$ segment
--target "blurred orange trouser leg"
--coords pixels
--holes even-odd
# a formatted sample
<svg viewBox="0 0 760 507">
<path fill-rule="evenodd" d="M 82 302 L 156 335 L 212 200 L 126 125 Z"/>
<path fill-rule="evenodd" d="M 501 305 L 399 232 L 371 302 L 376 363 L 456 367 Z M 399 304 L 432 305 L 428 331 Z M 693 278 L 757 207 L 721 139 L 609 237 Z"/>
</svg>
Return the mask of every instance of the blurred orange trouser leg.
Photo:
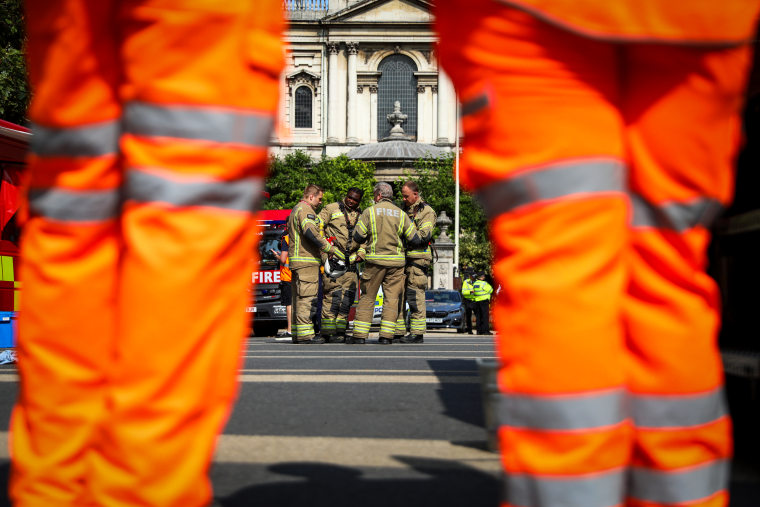
<svg viewBox="0 0 760 507">
<path fill-rule="evenodd" d="M 93 301 L 89 317 L 101 318 L 117 307 L 115 338 L 109 339 L 103 356 L 112 359 L 106 368 L 108 386 L 99 394 L 100 409 L 97 432 L 80 442 L 78 453 L 88 456 L 81 475 L 72 477 L 51 467 L 49 475 L 63 490 L 79 483 L 87 500 L 69 504 L 132 505 L 205 505 L 211 500 L 207 473 L 215 437 L 225 422 L 236 388 L 235 378 L 247 319 L 231 310 L 245 304 L 250 258 L 255 249 L 250 216 L 260 193 L 266 166 L 266 148 L 277 99 L 277 75 L 282 65 L 280 47 L 281 16 L 279 3 L 239 1 L 220 4 L 211 1 L 181 2 L 156 1 L 121 2 L 117 23 L 104 23 L 104 17 L 86 16 L 107 32 L 123 34 L 117 52 L 122 64 L 119 97 L 124 109 L 121 145 L 124 204 L 116 244 L 124 243 L 117 274 L 113 261 L 109 298 Z M 54 431 L 59 415 L 54 413 L 29 437 Z M 89 346 L 78 327 L 70 336 L 78 351 Z M 79 246 L 83 264 L 92 270 L 93 258 L 89 245 Z M 14 484 L 24 485 L 24 467 L 14 464 Z M 68 502 L 30 499 L 27 504 L 63 505 Z M 69 283 L 84 288 L 78 272 L 68 274 Z M 14 422 L 26 424 L 23 400 Z M 66 97 L 73 89 L 64 86 L 55 93 Z M 88 393 L 72 392 L 69 397 L 78 400 Z M 59 259 L 45 259 L 44 269 Z"/>
<path fill-rule="evenodd" d="M 277 103 L 278 77 L 282 65 L 281 34 L 281 5 L 278 1 L 150 0 L 124 3 L 122 14 L 124 78 L 124 132 L 121 145 L 125 176 L 122 224 L 125 247 L 119 289 L 121 315 L 111 398 L 112 423 L 104 428 L 101 459 L 95 463 L 94 499 L 113 505 L 191 506 L 209 504 L 211 492 L 207 474 L 217 434 L 222 430 L 236 392 L 237 376 L 247 319 L 234 309 L 247 305 L 247 289 L 255 246 L 252 212 L 263 188 L 267 159 L 267 147 Z"/>
<path fill-rule="evenodd" d="M 626 88 L 624 107 L 631 164 L 630 183 L 634 208 L 633 218 L 631 278 L 625 308 L 625 327 L 630 358 L 628 379 L 631 413 L 635 426 L 635 445 L 631 465 L 628 505 L 639 507 L 662 506 L 726 506 L 728 501 L 726 488 L 731 450 L 731 425 L 723 397 L 723 371 L 716 340 L 719 323 L 719 295 L 715 282 L 705 273 L 709 226 L 721 207 L 729 203 L 733 194 L 733 161 L 740 134 L 740 111 L 750 56 L 749 47 L 720 50 L 667 46 L 629 45 L 625 57 Z"/>
<path fill-rule="evenodd" d="M 525 14 L 487 0 L 438 3 L 442 60 L 463 101 L 464 148 L 463 159 L 465 185 L 479 191 L 489 216 L 494 250 L 494 274 L 503 288 L 493 308 L 497 331 L 497 352 L 503 364 L 499 374 L 501 424 L 499 434 L 505 477 L 504 505 L 519 507 L 539 506 L 608 507 L 623 504 L 626 467 L 630 456 L 631 428 L 624 408 L 625 396 L 624 343 L 620 317 L 627 272 L 628 219 L 622 119 L 615 105 L 620 97 L 616 69 L 618 55 L 615 47 L 554 29 Z"/>
<path fill-rule="evenodd" d="M 730 423 L 722 403 L 722 375 L 715 343 L 717 320 L 715 286 L 704 273 L 707 225 L 716 205 L 729 201 L 732 185 L 730 163 L 736 145 L 739 103 L 747 65 L 747 49 L 711 51 L 657 46 L 610 46 L 560 33 L 516 11 L 484 4 L 457 10 L 456 20 L 438 15 L 443 40 L 441 54 L 462 96 L 466 139 L 464 180 L 481 194 L 491 217 L 495 251 L 495 272 L 504 290 L 494 310 L 499 334 L 498 352 L 504 364 L 500 374 L 503 424 L 500 433 L 506 478 L 505 503 L 517 506 L 551 505 L 606 506 L 627 503 L 634 506 L 725 505 L 726 464 L 730 453 Z M 613 207 L 582 213 L 594 200 L 592 190 L 604 189 L 602 175 L 567 171 L 593 142 L 601 157 L 612 155 L 624 142 L 634 196 L 634 229 L 628 241 Z M 613 379 L 626 382 L 631 410 L 610 409 L 621 400 L 617 391 L 597 391 Z M 636 426 L 633 441 L 622 431 L 616 445 L 606 437 L 627 414 Z M 627 491 L 620 472 L 631 452 Z M 625 304 L 621 296 L 627 271 L 632 278 Z M 611 108 L 618 120 L 604 122 L 598 114 Z M 619 321 L 625 323 L 625 346 L 621 344 Z M 592 212 L 609 214 L 605 221 Z M 447 47 L 447 32 L 455 43 Z"/>
<path fill-rule="evenodd" d="M 27 54 L 34 95 L 29 115 L 35 126 L 28 166 L 30 178 L 28 200 L 30 216 L 23 229 L 21 278 L 23 282 L 18 342 L 20 390 L 11 423 L 12 466 L 9 495 L 16 506 L 86 505 L 94 443 L 106 414 L 107 379 L 114 363 L 117 268 L 120 248 L 118 207 L 121 178 L 118 155 L 119 118 L 122 112 L 117 96 L 117 49 L 111 35 L 114 2 L 47 1 L 26 1 L 28 38 Z"/>
</svg>

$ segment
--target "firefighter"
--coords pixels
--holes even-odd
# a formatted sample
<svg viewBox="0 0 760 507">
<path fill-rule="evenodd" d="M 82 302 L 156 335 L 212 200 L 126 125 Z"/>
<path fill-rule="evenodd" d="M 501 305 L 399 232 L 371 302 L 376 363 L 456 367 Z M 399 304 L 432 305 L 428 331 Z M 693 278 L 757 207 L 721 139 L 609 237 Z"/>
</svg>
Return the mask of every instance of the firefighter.
<svg viewBox="0 0 760 507">
<path fill-rule="evenodd" d="M 425 293 L 428 283 L 427 270 L 432 261 L 430 242 L 436 218 L 436 214 L 432 207 L 421 199 L 418 184 L 413 181 L 406 181 L 402 187 L 402 197 L 404 209 L 410 219 L 414 222 L 423 245 L 417 248 L 407 248 L 406 259 L 404 289 L 400 302 L 399 314 L 396 325 L 394 341 L 398 340 L 403 343 L 423 343 L 423 338 L 426 328 L 426 314 Z M 410 311 L 410 335 L 404 336 L 406 328 L 405 313 L 406 303 Z"/>
<path fill-rule="evenodd" d="M 293 297 L 292 312 L 294 316 L 293 337 L 293 343 L 325 344 L 324 338 L 315 335 L 313 319 L 317 315 L 320 271 L 322 252 L 333 258 L 345 260 L 345 254 L 338 248 L 328 243 L 320 234 L 320 222 L 315 209 L 320 206 L 323 195 L 322 187 L 311 184 L 305 188 L 302 199 L 292 210 L 288 222 L 291 244 L 289 248 L 290 265 L 292 280 Z"/>
<path fill-rule="evenodd" d="M 494 307 L 502 407 L 499 434 L 506 483 L 503 506 L 725 506 L 732 426 L 723 400 L 723 374 L 716 344 L 719 299 L 715 283 L 704 273 L 710 222 L 732 198 L 732 162 L 740 136 L 740 113 L 758 7 L 757 1 L 582 0 L 443 0 L 435 4 L 441 61 L 461 97 L 463 130 L 468 143 L 462 159 L 462 183 L 477 194 L 485 208 L 494 249 L 493 273 L 502 290 Z"/>
<path fill-rule="evenodd" d="M 345 342 L 345 335 L 348 315 L 356 294 L 358 280 L 355 264 L 349 266 L 347 271 L 336 278 L 323 274 L 323 300 L 321 316 L 321 334 L 327 342 L 338 343 Z M 329 204 L 323 208 L 319 215 L 326 238 L 334 238 L 332 245 L 345 253 L 349 250 L 355 226 L 361 213 L 359 205 L 363 196 L 363 190 L 352 186 L 347 192 L 345 198 L 341 201 Z"/>
<path fill-rule="evenodd" d="M 472 327 L 472 318 L 475 306 L 472 293 L 475 280 L 475 271 L 471 268 L 466 268 L 465 271 L 466 278 L 463 282 L 461 291 L 463 302 L 465 326 L 467 334 L 473 334 Z"/>
<path fill-rule="evenodd" d="M 383 306 L 379 340 L 379 344 L 391 344 L 394 332 L 404 280 L 405 252 L 404 243 L 413 248 L 422 244 L 413 223 L 404 212 L 391 201 L 393 194 L 392 187 L 387 183 L 381 182 L 375 185 L 373 192 L 375 204 L 362 213 L 355 229 L 353 239 L 355 245 L 362 245 L 354 255 L 366 262 L 361 275 L 361 296 L 357 307 L 352 338 L 349 343 L 364 344 L 368 336 L 372 320 L 375 299 L 380 286 L 383 291 Z"/>
<path fill-rule="evenodd" d="M 24 282 L 19 319 L 18 347 L 20 390 L 11 423 L 12 466 L 9 494 L 14 506 L 62 506 L 105 505 L 200 506 L 212 503 L 211 486 L 207 475 L 217 435 L 225 423 L 237 391 L 237 373 L 249 318 L 234 309 L 248 306 L 251 252 L 257 252 L 254 215 L 266 177 L 268 143 L 277 109 L 279 77 L 283 65 L 281 1 L 196 1 L 26 0 L 28 69 L 34 97 L 28 114 L 33 123 L 20 276 Z"/>
<path fill-rule="evenodd" d="M 485 273 L 479 272 L 477 275 L 477 280 L 472 284 L 471 296 L 476 319 L 476 330 L 478 335 L 490 335 L 490 300 L 493 292 L 493 288 L 486 280 Z"/>
</svg>

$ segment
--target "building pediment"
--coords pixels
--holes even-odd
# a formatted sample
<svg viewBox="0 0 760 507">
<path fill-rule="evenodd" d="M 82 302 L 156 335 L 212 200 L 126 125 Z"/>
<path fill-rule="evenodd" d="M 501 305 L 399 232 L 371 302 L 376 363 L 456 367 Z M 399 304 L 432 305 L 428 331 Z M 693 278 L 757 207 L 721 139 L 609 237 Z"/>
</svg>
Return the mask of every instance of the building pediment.
<svg viewBox="0 0 760 507">
<path fill-rule="evenodd" d="M 311 72 L 301 69 L 284 76 L 288 85 L 291 90 L 301 84 L 305 84 L 309 85 L 315 90 L 319 87 L 320 76 Z"/>
<path fill-rule="evenodd" d="M 431 12 L 432 2 L 421 0 L 364 0 L 326 17 L 321 21 L 328 23 L 432 23 L 434 19 Z"/>
</svg>

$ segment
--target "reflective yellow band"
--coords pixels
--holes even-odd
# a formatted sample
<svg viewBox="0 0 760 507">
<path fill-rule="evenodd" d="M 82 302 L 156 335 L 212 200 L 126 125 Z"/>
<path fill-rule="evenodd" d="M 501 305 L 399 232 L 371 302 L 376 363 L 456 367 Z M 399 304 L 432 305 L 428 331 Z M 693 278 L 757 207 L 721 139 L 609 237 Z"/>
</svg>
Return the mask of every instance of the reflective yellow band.
<svg viewBox="0 0 760 507">
<path fill-rule="evenodd" d="M 2 255 L 4 256 L 0 256 L 0 281 L 14 281 L 13 258 L 12 256 Z"/>
</svg>

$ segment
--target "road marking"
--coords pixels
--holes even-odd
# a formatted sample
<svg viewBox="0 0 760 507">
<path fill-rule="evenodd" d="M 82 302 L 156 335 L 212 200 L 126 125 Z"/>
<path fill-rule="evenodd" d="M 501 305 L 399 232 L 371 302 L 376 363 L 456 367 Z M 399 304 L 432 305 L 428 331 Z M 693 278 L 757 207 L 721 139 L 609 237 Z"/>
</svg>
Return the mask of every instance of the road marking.
<svg viewBox="0 0 760 507">
<path fill-rule="evenodd" d="M 348 383 L 352 384 L 371 383 L 393 383 L 416 384 L 480 384 L 480 377 L 475 375 L 463 375 L 459 376 L 447 375 L 330 375 L 310 375 L 275 374 L 271 375 L 243 374 L 238 376 L 239 382 L 246 383 L 266 382 L 279 383 Z"/>
<path fill-rule="evenodd" d="M 434 374 L 443 374 L 448 373 L 473 375 L 477 370 L 430 370 L 426 369 L 412 370 L 347 370 L 336 368 L 323 368 L 308 370 L 293 368 L 243 368 L 239 370 L 242 373 L 337 373 L 335 374 L 344 373 L 418 373 L 427 375 Z"/>
<path fill-rule="evenodd" d="M 476 359 L 495 359 L 497 358 L 486 356 L 429 356 L 431 355 L 420 356 L 341 356 L 334 354 L 327 356 L 315 356 L 311 355 L 305 356 L 294 355 L 282 356 L 259 356 L 247 354 L 241 357 L 248 359 L 418 359 L 429 359 L 433 360 L 442 359 L 472 359 L 473 361 Z"/>
<path fill-rule="evenodd" d="M 417 384 L 475 384 L 480 383 L 480 377 L 476 375 L 437 375 L 430 371 L 421 371 L 419 375 L 378 375 L 354 374 L 338 375 L 334 374 L 326 375 L 284 373 L 280 374 L 259 374 L 243 373 L 238 376 L 238 380 L 243 383 L 269 382 L 284 383 L 350 383 L 354 384 L 365 383 L 394 383 Z M 0 382 L 19 382 L 19 375 L 15 373 L 0 373 Z"/>
<path fill-rule="evenodd" d="M 263 464 L 294 463 L 302 464 L 306 462 L 361 468 L 382 468 L 401 469 L 412 468 L 415 463 L 424 460 L 425 467 L 451 468 L 453 462 L 490 473 L 499 473 L 500 467 L 498 455 L 481 449 L 459 445 L 443 440 L 364 438 L 272 436 L 246 435 L 221 435 L 218 440 L 213 462 L 221 463 Z M 2 431 L 0 435 L 0 459 L 9 460 L 9 431 Z"/>
<path fill-rule="evenodd" d="M 453 461 L 482 471 L 498 473 L 500 469 L 498 454 L 470 447 L 456 445 L 444 440 L 389 439 L 379 438 L 302 437 L 223 435 L 219 440 L 214 460 L 218 463 L 248 463 L 269 464 L 289 462 L 311 462 L 361 468 L 409 468 L 414 461 L 426 460 L 441 460 L 440 466 L 450 468 L 452 464 L 444 461 Z"/>
</svg>

